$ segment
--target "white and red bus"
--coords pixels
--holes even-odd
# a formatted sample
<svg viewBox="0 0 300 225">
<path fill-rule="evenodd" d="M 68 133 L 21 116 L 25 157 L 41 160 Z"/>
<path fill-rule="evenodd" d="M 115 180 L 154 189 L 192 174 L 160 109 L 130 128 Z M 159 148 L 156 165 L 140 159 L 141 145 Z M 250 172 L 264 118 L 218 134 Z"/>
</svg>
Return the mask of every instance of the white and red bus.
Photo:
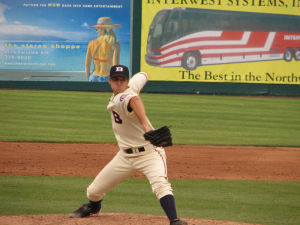
<svg viewBox="0 0 300 225">
<path fill-rule="evenodd" d="M 149 30 L 147 45 L 146 61 L 149 65 L 163 67 L 183 67 L 188 70 L 193 70 L 202 65 L 249 62 L 268 60 L 284 60 L 288 62 L 293 59 L 300 60 L 300 16 L 258 13 L 200 9 L 194 8 L 170 8 L 159 11 L 154 18 Z"/>
</svg>

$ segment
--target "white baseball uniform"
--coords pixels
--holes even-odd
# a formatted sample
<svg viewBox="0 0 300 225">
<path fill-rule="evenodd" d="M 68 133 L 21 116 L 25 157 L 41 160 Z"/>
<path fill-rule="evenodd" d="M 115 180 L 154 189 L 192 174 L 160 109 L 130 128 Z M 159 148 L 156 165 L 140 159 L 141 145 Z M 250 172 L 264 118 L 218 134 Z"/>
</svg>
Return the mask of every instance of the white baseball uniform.
<svg viewBox="0 0 300 225">
<path fill-rule="evenodd" d="M 144 130 L 138 118 L 129 106 L 130 99 L 135 96 L 138 96 L 144 86 L 148 82 L 148 77 L 146 73 L 141 72 L 134 75 L 129 82 L 129 88 L 122 93 L 112 96 L 109 101 L 107 108 L 111 115 L 113 130 L 118 143 L 119 149 L 118 153 L 115 156 L 100 172 L 89 186 L 87 189 L 87 196 L 92 201 L 97 201 L 102 200 L 107 191 L 127 178 L 128 178 L 138 171 L 142 172 L 148 179 L 152 187 L 153 191 L 159 199 L 167 195 L 173 195 L 171 185 L 168 181 L 167 174 L 166 155 L 163 148 L 154 146 L 143 138 Z"/>
</svg>

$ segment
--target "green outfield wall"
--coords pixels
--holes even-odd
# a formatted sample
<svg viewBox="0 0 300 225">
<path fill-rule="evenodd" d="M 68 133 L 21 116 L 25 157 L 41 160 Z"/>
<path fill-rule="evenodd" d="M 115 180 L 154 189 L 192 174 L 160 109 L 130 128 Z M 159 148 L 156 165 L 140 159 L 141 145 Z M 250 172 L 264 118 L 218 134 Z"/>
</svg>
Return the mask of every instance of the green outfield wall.
<svg viewBox="0 0 300 225">
<path fill-rule="evenodd" d="M 163 93 L 186 94 L 196 94 L 219 95 L 230 95 L 253 96 L 271 96 L 300 97 L 300 85 L 284 85 L 250 84 L 219 83 L 205 83 L 181 82 L 149 81 L 142 92 L 149 93 Z M 71 82 L 35 81 L 0 81 L 0 88 L 5 89 L 25 89 L 48 90 L 56 90 L 79 91 L 90 91 L 109 92 L 111 91 L 110 86 L 106 83 Z"/>
</svg>

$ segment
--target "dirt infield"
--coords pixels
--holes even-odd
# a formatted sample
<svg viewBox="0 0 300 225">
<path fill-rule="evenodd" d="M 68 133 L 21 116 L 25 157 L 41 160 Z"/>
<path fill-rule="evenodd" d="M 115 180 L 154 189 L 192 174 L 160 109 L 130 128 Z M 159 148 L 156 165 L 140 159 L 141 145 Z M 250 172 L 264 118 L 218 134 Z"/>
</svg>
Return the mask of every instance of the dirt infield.
<svg viewBox="0 0 300 225">
<path fill-rule="evenodd" d="M 178 145 L 166 148 L 169 178 L 186 179 L 226 179 L 249 180 L 296 181 L 300 181 L 300 148 L 276 147 L 223 146 L 196 146 Z M 0 174 L 15 175 L 58 176 L 86 176 L 93 177 L 110 161 L 117 151 L 117 145 L 113 144 L 77 144 L 46 143 L 0 142 Z M 141 177 L 141 174 L 137 174 L 136 177 Z"/>
<path fill-rule="evenodd" d="M 1 225 L 168 225 L 169 223 L 165 216 L 145 215 L 130 214 L 120 213 L 101 213 L 100 215 L 92 216 L 88 218 L 72 219 L 68 218 L 68 215 L 64 214 L 54 215 L 39 215 L 17 216 L 0 216 Z M 225 221 L 209 220 L 188 218 L 182 218 L 188 221 L 188 225 L 250 225 L 246 223 L 229 222 Z"/>
<path fill-rule="evenodd" d="M 300 148 L 278 147 L 221 146 L 194 146 L 180 145 L 166 148 L 168 159 L 168 172 L 169 178 L 186 179 L 219 179 L 252 180 L 295 181 L 300 181 Z M 0 174 L 5 175 L 63 176 L 85 176 L 94 177 L 117 152 L 117 146 L 113 144 L 74 144 L 46 143 L 0 142 Z M 104 213 L 99 216 L 95 216 L 83 219 L 70 219 L 65 215 L 40 215 L 18 216 L 0 216 L 0 224 L 73 224 L 95 224 L 116 225 L 120 224 L 125 225 L 152 225 L 169 224 L 165 217 L 149 215 L 122 214 L 112 213 Z M 185 218 L 191 224 L 243 224 L 239 223 Z M 136 174 L 136 177 L 142 177 L 142 174 Z"/>
</svg>

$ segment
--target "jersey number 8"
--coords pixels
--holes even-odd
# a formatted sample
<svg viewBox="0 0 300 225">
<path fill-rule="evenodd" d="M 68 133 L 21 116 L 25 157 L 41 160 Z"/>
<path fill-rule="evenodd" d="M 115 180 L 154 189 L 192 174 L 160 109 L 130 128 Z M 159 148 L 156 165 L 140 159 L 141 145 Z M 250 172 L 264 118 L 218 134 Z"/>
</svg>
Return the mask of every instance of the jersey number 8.
<svg viewBox="0 0 300 225">
<path fill-rule="evenodd" d="M 121 119 L 119 114 L 114 111 L 112 111 L 113 117 L 114 117 L 114 121 L 119 124 L 122 124 L 122 119 Z"/>
</svg>

